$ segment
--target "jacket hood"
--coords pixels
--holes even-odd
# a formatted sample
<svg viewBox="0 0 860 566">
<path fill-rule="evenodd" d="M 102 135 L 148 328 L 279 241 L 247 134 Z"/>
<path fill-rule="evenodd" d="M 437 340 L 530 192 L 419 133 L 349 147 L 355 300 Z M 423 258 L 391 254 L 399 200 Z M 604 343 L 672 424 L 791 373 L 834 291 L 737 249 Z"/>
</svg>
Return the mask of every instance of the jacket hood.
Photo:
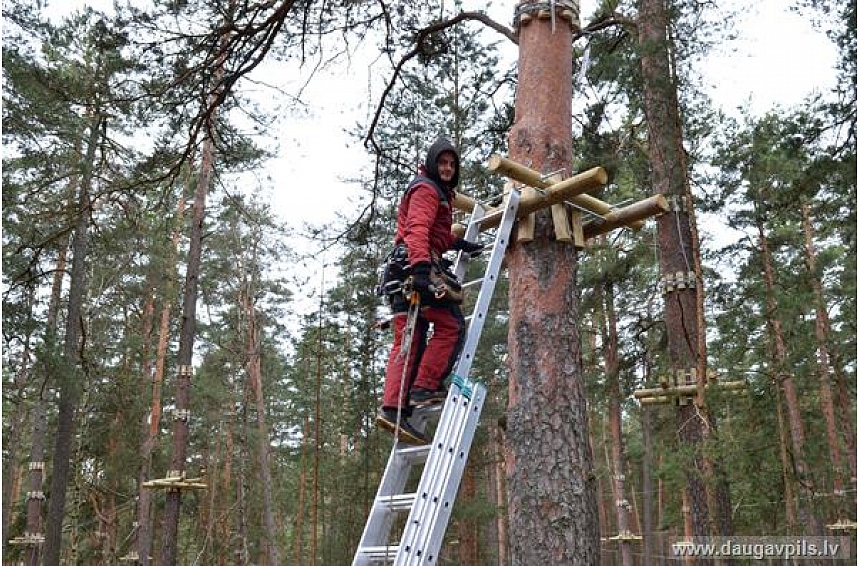
<svg viewBox="0 0 860 566">
<path fill-rule="evenodd" d="M 455 146 L 446 138 L 439 138 L 432 144 L 428 150 L 424 166 L 427 176 L 433 181 L 449 190 L 454 190 L 459 183 L 460 163 L 459 153 Z M 454 175 L 450 183 L 444 183 L 439 176 L 437 161 L 440 155 L 447 151 L 452 152 L 455 157 L 456 165 Z"/>
</svg>

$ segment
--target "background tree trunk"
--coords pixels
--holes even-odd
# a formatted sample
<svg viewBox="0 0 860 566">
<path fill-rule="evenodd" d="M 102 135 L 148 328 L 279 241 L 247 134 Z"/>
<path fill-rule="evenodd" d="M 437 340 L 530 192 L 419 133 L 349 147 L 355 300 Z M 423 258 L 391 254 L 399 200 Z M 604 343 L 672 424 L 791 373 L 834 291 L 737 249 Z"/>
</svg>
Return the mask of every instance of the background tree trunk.
<svg viewBox="0 0 860 566">
<path fill-rule="evenodd" d="M 467 517 L 457 521 L 457 532 L 459 544 L 457 550 L 458 564 L 462 566 L 480 566 L 478 537 L 479 527 L 474 519 Z M 467 463 L 464 473 L 461 486 L 458 492 L 458 501 L 466 505 L 475 502 L 476 493 L 475 477 L 473 463 Z"/>
<path fill-rule="evenodd" d="M 759 242 L 762 258 L 765 289 L 765 300 L 768 311 L 767 321 L 773 338 L 777 364 L 776 373 L 778 382 L 786 403 L 792 451 L 791 458 L 793 465 L 794 476 L 799 488 L 798 499 L 798 519 L 806 535 L 820 535 L 823 531 L 823 527 L 814 507 L 815 482 L 810 473 L 805 457 L 805 444 L 806 440 L 803 420 L 796 386 L 789 368 L 788 352 L 781 322 L 778 317 L 778 307 L 775 294 L 775 282 L 769 245 L 762 220 L 758 220 Z"/>
<path fill-rule="evenodd" d="M 183 296 L 179 348 L 177 356 L 178 369 L 175 404 L 178 415 L 188 414 L 190 403 L 190 388 L 193 352 L 196 329 L 196 309 L 206 200 L 214 170 L 215 150 L 215 140 L 217 109 L 212 109 L 207 121 L 207 135 L 202 145 L 200 169 L 194 194 L 193 215 L 190 233 L 185 285 Z M 165 501 L 163 529 L 163 542 L 160 566 L 174 566 L 176 562 L 177 536 L 182 493 L 178 490 L 168 490 Z M 184 474 L 188 437 L 188 423 L 187 418 L 173 418 L 173 446 L 170 471 L 175 474 Z M 224 73 L 224 63 L 229 35 L 229 30 L 221 38 L 219 55 L 213 71 L 213 83 L 220 85 L 208 98 L 209 104 L 216 104 L 224 87 L 220 83 Z M 235 3 L 231 0 L 231 8 Z"/>
<path fill-rule="evenodd" d="M 179 197 L 177 207 L 175 225 L 171 239 L 171 248 L 165 263 L 168 273 L 162 294 L 162 300 L 159 321 L 159 331 L 155 357 L 155 368 L 151 376 L 148 367 L 144 368 L 144 378 L 151 383 L 151 405 L 149 413 L 143 420 L 142 425 L 141 465 L 139 475 L 137 518 L 138 522 L 136 548 L 141 566 L 149 566 L 153 544 L 153 521 L 152 504 L 153 490 L 141 488 L 142 483 L 151 478 L 154 451 L 159 437 L 162 410 L 161 393 L 170 334 L 170 318 L 174 293 L 174 281 L 177 271 L 175 266 L 177 260 L 179 241 L 181 237 L 186 202 L 184 194 Z"/>
<path fill-rule="evenodd" d="M 547 209 L 536 214 L 534 242 L 518 242 L 507 253 L 509 272 L 509 402 L 507 418 L 507 478 L 510 525 L 510 548 L 512 565 L 558 564 L 595 564 L 599 559 L 598 514 L 589 437 L 578 328 L 578 294 L 575 284 L 576 252 L 572 245 L 554 240 L 552 219 Z M 534 19 L 519 31 L 519 77 L 514 124 L 509 135 L 509 158 L 544 173 L 560 170 L 569 176 L 572 162 L 571 114 L 572 102 L 572 38 L 570 24 L 556 13 L 554 19 Z"/>
<path fill-rule="evenodd" d="M 603 289 L 604 325 L 603 341 L 607 391 L 608 417 L 611 442 L 611 455 L 612 492 L 614 498 L 617 529 L 617 535 L 630 534 L 629 502 L 625 498 L 625 476 L 624 453 L 622 434 L 621 403 L 621 393 L 618 354 L 618 336 L 614 302 L 614 289 L 611 282 L 606 282 Z M 634 561 L 630 541 L 620 538 L 618 542 L 622 566 L 632 566 Z"/>
<path fill-rule="evenodd" d="M 491 441 L 494 471 L 495 497 L 499 510 L 496 521 L 496 528 L 497 538 L 496 543 L 498 551 L 498 566 L 508 566 L 508 548 L 507 511 L 504 461 L 504 440 L 502 428 L 493 426 L 491 430 Z"/>
<path fill-rule="evenodd" d="M 275 523 L 274 508 L 273 484 L 271 475 L 269 453 L 270 433 L 266 417 L 266 407 L 262 384 L 260 332 L 258 326 L 257 315 L 253 297 L 254 280 L 247 280 L 247 273 L 240 294 L 240 304 L 245 313 L 246 331 L 246 373 L 254 398 L 257 422 L 257 449 L 258 463 L 263 495 L 263 511 L 268 561 L 269 566 L 279 566 L 280 558 L 278 546 L 279 534 Z"/>
<path fill-rule="evenodd" d="M 74 441 L 75 417 L 80 398 L 79 353 L 83 306 L 87 286 L 86 275 L 86 259 L 89 241 L 88 227 L 91 212 L 90 189 L 96 153 L 105 118 L 96 107 L 91 118 L 90 130 L 86 144 L 87 150 L 81 164 L 82 169 L 74 232 L 71 246 L 73 255 L 69 286 L 67 312 L 63 352 L 63 368 L 58 368 L 59 386 L 59 397 L 56 434 L 53 457 L 53 465 L 45 540 L 44 560 L 45 566 L 59 566 L 62 541 L 62 526 L 65 513 L 66 496 L 69 474 L 69 462 Z"/>
<path fill-rule="evenodd" d="M 185 463 L 188 444 L 188 421 L 189 417 L 191 377 L 196 326 L 196 307 L 202 245 L 206 198 L 214 169 L 214 144 L 212 139 L 207 137 L 202 147 L 200 171 L 195 190 L 192 222 L 189 239 L 189 248 L 182 305 L 182 317 L 177 358 L 175 413 L 172 430 L 173 442 L 172 452 L 168 474 L 181 475 L 185 473 Z M 165 566 L 175 566 L 177 559 L 177 537 L 180 514 L 181 498 L 181 491 L 174 489 L 166 492 L 163 521 L 161 564 Z"/>
<path fill-rule="evenodd" d="M 702 293 L 701 269 L 699 265 L 694 216 L 687 177 L 686 162 L 682 142 L 681 119 L 672 67 L 669 55 L 668 22 L 663 0 L 640 0 L 638 25 L 641 54 L 640 62 L 643 82 L 644 105 L 649 135 L 648 151 L 654 194 L 661 193 L 675 202 L 674 210 L 657 218 L 657 233 L 661 274 L 665 277 L 680 273 L 690 283 L 665 294 L 665 318 L 668 341 L 668 351 L 673 373 L 685 375 L 690 382 L 703 386 L 706 380 L 704 333 L 701 309 Z M 677 418 L 680 441 L 695 449 L 694 461 L 689 463 L 687 479 L 687 499 L 692 535 L 731 534 L 731 510 L 728 488 L 723 477 L 705 453 L 704 441 L 715 432 L 713 422 L 701 396 L 679 407 Z M 715 493 L 709 494 L 707 485 L 712 485 Z"/>
<path fill-rule="evenodd" d="M 842 500 L 845 495 L 843 480 L 844 471 L 842 453 L 837 427 L 830 377 L 831 361 L 827 344 L 827 316 L 821 282 L 817 275 L 817 261 L 813 238 L 813 231 L 809 205 L 804 203 L 801 207 L 804 231 L 806 263 L 811 283 L 816 318 L 815 329 L 818 358 L 819 382 L 819 399 L 825 423 L 827 441 L 831 460 L 832 486 L 833 494 L 836 498 L 837 518 L 841 517 L 842 509 Z M 855 456 L 848 454 L 849 459 Z"/>
</svg>

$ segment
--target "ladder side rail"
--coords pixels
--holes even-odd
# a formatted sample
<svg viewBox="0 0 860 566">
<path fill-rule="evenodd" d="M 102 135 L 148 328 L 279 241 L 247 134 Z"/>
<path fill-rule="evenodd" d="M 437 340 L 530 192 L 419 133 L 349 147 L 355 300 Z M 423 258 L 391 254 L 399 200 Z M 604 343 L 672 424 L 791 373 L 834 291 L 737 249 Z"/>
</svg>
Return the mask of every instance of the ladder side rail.
<svg viewBox="0 0 860 566">
<path fill-rule="evenodd" d="M 407 564 L 438 563 L 438 557 L 460 484 L 474 437 L 486 395 L 486 389 L 483 385 L 475 384 L 475 390 L 472 401 L 469 405 L 467 419 L 463 428 L 462 435 L 457 444 L 457 450 L 450 458 L 450 468 L 447 474 L 448 479 L 435 494 L 438 499 L 437 503 L 429 508 L 429 514 L 422 523 L 423 532 L 421 538 L 425 543 L 424 547 L 420 557 L 415 552 L 412 561 Z"/>
<path fill-rule="evenodd" d="M 480 203 L 476 203 L 475 205 L 464 235 L 464 239 L 472 242 L 476 241 L 480 232 L 480 222 L 485 214 L 485 209 Z M 464 279 L 470 259 L 469 255 L 460 250 L 457 255 L 455 266 L 453 271 L 456 277 L 461 283 L 465 283 Z"/>
<path fill-rule="evenodd" d="M 483 282 L 474 307 L 466 339 L 455 370 L 454 375 L 464 379 L 468 377 L 483 327 L 489 306 L 501 268 L 509 241 L 511 230 L 516 219 L 516 215 L 521 193 L 517 190 L 512 190 L 508 196 L 503 217 L 497 231 L 496 239 L 491 252 Z"/>
<path fill-rule="evenodd" d="M 367 566 L 373 561 L 361 551 L 365 548 L 376 546 L 388 546 L 388 540 L 395 515 L 380 501 L 387 496 L 402 494 L 407 482 L 412 465 L 410 461 L 398 455 L 398 449 L 402 447 L 402 443 L 394 443 L 375 497 L 372 504 L 370 513 L 360 540 L 353 562 L 353 566 Z"/>
<path fill-rule="evenodd" d="M 452 445 L 460 435 L 469 402 L 461 393 L 458 385 L 452 383 L 432 444 L 432 448 L 417 488 L 415 501 L 409 514 L 399 546 L 398 559 L 394 564 L 402 564 L 402 560 L 406 560 L 416 546 L 423 546 L 423 542 L 418 536 L 424 523 L 427 507 L 432 504 L 433 486 L 436 481 L 445 481 L 448 466 L 446 460 Z"/>
<path fill-rule="evenodd" d="M 476 347 L 482 331 L 485 318 L 506 250 L 510 233 L 516 217 L 520 194 L 516 189 L 509 193 L 503 218 L 499 227 L 480 293 L 475 305 L 465 344 L 456 368 L 455 377 L 460 377 L 464 386 L 472 388 L 471 398 L 462 411 L 459 403 L 455 412 L 451 411 L 452 405 L 447 405 L 442 417 L 447 417 L 446 413 L 453 413 L 449 418 L 458 426 L 453 431 L 441 422 L 434 439 L 434 445 L 418 487 L 417 498 L 407 521 L 395 564 L 403 564 L 408 557 L 407 553 L 418 547 L 426 547 L 426 540 L 420 539 L 421 530 L 427 527 L 427 511 L 430 498 L 421 497 L 425 493 L 430 494 L 434 481 L 442 481 L 444 485 L 450 483 L 451 464 L 458 451 L 458 443 L 468 440 L 464 456 L 468 454 L 474 429 L 467 435 L 465 430 L 475 396 L 486 389 L 467 379 Z M 462 394 L 458 380 L 454 379 L 448 395 L 449 400 Z M 461 469 L 453 488 L 453 494 L 457 491 L 462 473 Z M 479 405 L 474 419 L 476 427 L 482 405 Z M 450 441 L 452 436 L 455 444 L 445 447 L 445 441 Z"/>
</svg>

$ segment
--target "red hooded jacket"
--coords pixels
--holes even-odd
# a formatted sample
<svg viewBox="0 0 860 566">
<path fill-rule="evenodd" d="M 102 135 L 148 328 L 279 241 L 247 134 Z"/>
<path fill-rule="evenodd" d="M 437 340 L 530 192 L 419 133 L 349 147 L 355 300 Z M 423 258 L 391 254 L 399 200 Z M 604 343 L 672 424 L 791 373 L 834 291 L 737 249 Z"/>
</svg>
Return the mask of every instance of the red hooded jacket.
<svg viewBox="0 0 860 566">
<path fill-rule="evenodd" d="M 411 183 L 399 206 L 395 239 L 395 244 L 406 243 L 410 266 L 421 262 L 430 262 L 433 255 L 439 257 L 450 248 L 455 238 L 451 231 L 453 219 L 451 204 L 454 197 L 460 171 L 459 156 L 456 149 L 448 140 L 440 139 L 430 147 L 424 165 L 419 168 L 419 174 Z M 456 164 L 455 173 L 450 183 L 443 183 L 438 175 L 437 159 L 445 150 L 455 154 Z"/>
</svg>

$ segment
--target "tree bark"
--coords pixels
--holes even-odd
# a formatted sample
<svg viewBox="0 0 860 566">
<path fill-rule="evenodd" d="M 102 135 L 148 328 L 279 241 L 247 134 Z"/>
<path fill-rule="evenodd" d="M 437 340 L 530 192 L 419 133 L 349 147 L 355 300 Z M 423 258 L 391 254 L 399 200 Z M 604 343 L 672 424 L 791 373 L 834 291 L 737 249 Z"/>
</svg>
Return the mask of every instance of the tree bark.
<svg viewBox="0 0 860 566">
<path fill-rule="evenodd" d="M 597 564 L 600 552 L 594 472 L 588 441 L 589 437 L 578 328 L 578 292 L 575 284 L 576 252 L 573 246 L 554 239 L 552 218 L 548 209 L 535 214 L 534 241 L 513 245 L 508 252 L 510 312 L 508 342 L 510 372 L 506 464 L 510 526 L 510 549 L 512 565 L 557 564 Z M 572 38 L 570 24 L 556 12 L 553 19 L 534 18 L 519 31 L 519 81 L 514 124 L 508 137 L 510 159 L 544 173 L 559 171 L 570 174 L 572 155 L 571 117 L 572 101 Z"/>
<path fill-rule="evenodd" d="M 33 432 L 30 456 L 27 503 L 27 512 L 25 533 L 31 535 L 42 535 L 42 512 L 44 465 L 44 447 L 47 425 L 45 401 L 40 394 L 32 415 L 33 423 Z M 25 551 L 25 566 L 38 566 L 40 557 L 41 545 L 29 545 Z"/>
<path fill-rule="evenodd" d="M 196 308 L 206 200 L 214 169 L 215 153 L 215 141 L 212 137 L 217 130 L 217 109 L 213 109 L 209 116 L 206 130 L 208 134 L 202 144 L 200 169 L 194 196 L 192 225 L 190 231 L 185 285 L 182 304 L 182 318 L 177 362 L 179 369 L 176 381 L 176 394 L 175 405 L 177 413 L 173 423 L 173 446 L 170 473 L 184 474 L 188 437 L 188 414 L 190 403 L 191 374 L 196 327 Z M 160 566 L 176 566 L 177 537 L 181 503 L 181 490 L 168 490 L 165 502 L 163 526 L 163 542 Z M 213 84 L 219 84 L 224 72 L 224 63 L 229 35 L 229 30 L 221 37 L 220 50 L 213 73 Z M 209 105 L 215 104 L 219 97 L 223 86 L 219 86 L 209 97 Z M 236 1 L 231 0 L 231 10 Z"/>
<path fill-rule="evenodd" d="M 38 443 L 40 452 L 35 461 L 44 462 L 44 429 L 39 436 L 40 410 L 44 419 L 44 408 L 39 407 L 46 402 L 42 399 L 41 388 L 36 389 L 31 384 L 38 375 L 32 363 L 32 341 L 35 327 L 34 320 L 34 308 L 37 285 L 29 284 L 25 301 L 27 313 L 27 325 L 21 350 L 21 359 L 14 376 L 14 393 L 10 393 L 7 388 L 4 396 L 5 418 L 9 428 L 3 431 L 6 438 L 17 439 L 12 443 L 7 442 L 3 463 L 2 510 L 2 533 L 5 540 L 0 545 L 6 545 L 10 539 L 9 526 L 14 523 L 17 515 L 17 506 L 20 496 L 20 486 L 23 481 L 24 472 L 22 459 L 25 445 L 24 436 L 27 423 L 31 422 L 31 442 L 30 462 L 34 461 L 34 450 Z M 26 506 L 26 523 L 25 534 L 37 533 L 41 535 L 41 496 L 34 505 L 28 492 Z M 30 463 L 28 478 L 32 490 L 34 473 L 38 474 L 38 494 L 42 494 L 42 468 L 36 471 Z M 38 527 L 36 531 L 30 531 L 31 507 L 38 515 Z M 33 552 L 38 557 L 40 547 L 25 549 L 25 557 Z M 49 329 L 46 333 L 46 342 L 53 343 L 52 334 Z M 36 398 L 31 411 L 29 397 Z M 56 282 L 57 271 L 53 277 Z"/>
<path fill-rule="evenodd" d="M 218 566 L 226 566 L 229 556 L 229 552 L 232 547 L 232 541 L 230 519 L 231 515 L 230 511 L 230 499 L 232 479 L 232 462 L 234 446 L 233 432 L 235 421 L 235 402 L 231 400 L 228 404 L 228 420 L 226 433 L 221 491 L 223 495 L 223 500 L 221 504 L 220 524 L 218 529 L 223 550 L 218 555 Z"/>
<path fill-rule="evenodd" d="M 687 284 L 667 290 L 664 303 L 669 355 L 673 371 L 688 376 L 689 381 L 702 387 L 706 379 L 706 364 L 702 305 L 703 291 L 694 217 L 682 142 L 681 119 L 671 61 L 669 55 L 668 22 L 663 0 L 640 0 L 638 25 L 641 54 L 640 62 L 643 82 L 644 105 L 649 133 L 649 159 L 654 193 L 661 193 L 675 202 L 674 211 L 657 218 L 657 235 L 660 252 L 660 269 L 665 281 L 671 276 L 682 275 Z M 689 517 L 693 535 L 732 534 L 731 511 L 728 489 L 723 475 L 704 452 L 704 441 L 715 433 L 713 421 L 701 396 L 679 407 L 677 418 L 680 441 L 694 448 L 694 461 L 689 463 L 686 488 Z M 714 486 L 715 493 L 708 493 L 708 484 Z"/>
<path fill-rule="evenodd" d="M 838 498 L 836 511 L 841 515 L 843 511 L 841 501 L 845 494 L 843 480 L 844 467 L 836 420 L 830 377 L 831 360 L 827 343 L 828 320 L 821 281 L 817 274 L 817 258 L 813 240 L 813 231 L 809 205 L 804 203 L 801 207 L 804 228 L 806 263 L 811 283 L 816 318 L 815 329 L 818 356 L 819 386 L 819 399 L 826 426 L 826 435 L 831 461 L 833 495 Z M 848 454 L 849 459 L 855 456 Z"/>
<path fill-rule="evenodd" d="M 294 565 L 299 566 L 304 563 L 303 558 L 303 550 L 304 546 L 303 541 L 303 531 L 304 527 L 303 523 L 307 477 L 306 467 L 307 463 L 307 456 L 308 438 L 310 438 L 310 419 L 306 414 L 304 423 L 302 440 L 300 452 L 298 492 L 298 497 L 295 521 L 294 524 Z"/>
<path fill-rule="evenodd" d="M 204 142 L 201 154 L 201 164 L 193 204 L 193 216 L 189 239 L 189 248 L 183 297 L 182 316 L 180 331 L 179 349 L 177 357 L 178 371 L 176 379 L 175 412 L 172 429 L 173 445 L 168 475 L 184 475 L 188 438 L 188 421 L 189 417 L 191 376 L 193 360 L 193 351 L 196 329 L 196 310 L 206 199 L 214 167 L 214 144 L 212 138 L 207 138 Z M 165 501 L 162 535 L 161 565 L 166 566 L 175 566 L 177 558 L 177 538 L 181 500 L 181 491 L 177 489 L 167 490 Z"/>
<path fill-rule="evenodd" d="M 502 429 L 498 427 L 492 427 L 491 438 L 494 472 L 495 496 L 498 509 L 496 523 L 498 558 L 498 566 L 508 566 L 508 560 L 507 504 L 505 494 L 504 441 Z"/>
<path fill-rule="evenodd" d="M 777 422 L 779 437 L 779 447 L 784 489 L 784 497 L 788 532 L 793 533 L 797 525 L 797 502 L 794 487 L 794 477 L 790 455 L 788 435 L 786 427 L 780 383 L 777 375 L 773 377 Z M 776 349 L 774 345 L 773 362 L 774 367 L 778 367 Z"/>
<path fill-rule="evenodd" d="M 640 410 L 642 433 L 643 451 L 642 474 L 642 531 L 643 553 L 642 562 L 643 566 L 651 566 L 654 546 L 654 531 L 652 523 L 653 499 L 653 487 L 651 466 L 653 462 L 651 432 L 651 409 L 644 405 Z"/>
<path fill-rule="evenodd" d="M 263 392 L 261 362 L 261 342 L 253 291 L 256 283 L 245 274 L 239 299 L 241 307 L 244 311 L 246 325 L 246 374 L 254 397 L 257 421 L 257 438 L 258 442 L 257 453 L 260 478 L 262 484 L 264 525 L 266 530 L 265 546 L 267 546 L 268 564 L 272 566 L 280 566 L 280 554 L 277 542 L 279 538 L 275 520 L 273 486 L 270 468 L 269 453 L 270 434 L 266 416 L 266 406 Z"/>
<path fill-rule="evenodd" d="M 789 369 L 788 351 L 781 322 L 778 315 L 778 308 L 775 292 L 775 282 L 771 254 L 763 220 L 759 219 L 757 223 L 765 289 L 765 300 L 768 313 L 767 323 L 773 338 L 777 366 L 776 373 L 786 404 L 792 451 L 791 458 L 793 465 L 794 476 L 799 488 L 798 507 L 798 519 L 805 534 L 813 536 L 822 534 L 823 527 L 815 512 L 813 500 L 815 489 L 815 484 L 805 459 L 805 431 L 796 386 Z"/>
<path fill-rule="evenodd" d="M 79 352 L 83 306 L 87 286 L 86 273 L 86 258 L 89 244 L 90 190 L 96 153 L 105 118 L 97 107 L 90 119 L 90 130 L 86 144 L 87 150 L 83 159 L 74 233 L 71 246 L 73 255 L 69 287 L 63 355 L 63 368 L 58 368 L 59 396 L 57 426 L 53 456 L 53 468 L 45 539 L 44 556 L 44 566 L 59 566 L 62 542 L 62 527 L 65 510 L 66 496 L 69 474 L 69 463 L 73 442 L 76 416 L 80 395 L 80 378 L 77 373 L 80 359 Z"/>
<path fill-rule="evenodd" d="M 45 455 L 45 445 L 47 430 L 47 403 L 43 390 L 44 384 L 55 369 L 42 360 L 40 365 L 44 381 L 37 394 L 32 416 L 32 429 L 30 459 L 28 470 L 29 493 L 27 499 L 25 532 L 32 535 L 45 535 L 42 531 L 42 510 Z M 57 338 L 57 321 L 62 293 L 62 285 L 65 273 L 68 246 L 66 241 L 60 248 L 52 282 L 51 294 L 46 315 L 45 336 L 46 348 L 52 348 Z M 41 545 L 32 545 L 25 550 L 25 566 L 38 566 L 42 549 Z M 17 438 L 13 429 L 9 438 Z M 76 186 L 77 182 L 73 180 L 72 187 Z"/>
<path fill-rule="evenodd" d="M 149 566 L 149 545 L 141 545 L 142 541 L 149 541 L 151 534 L 150 520 L 151 514 L 151 490 L 143 488 L 143 483 L 149 479 L 151 474 L 151 458 L 152 448 L 149 442 L 149 419 L 152 415 L 152 411 L 145 411 L 141 419 L 142 432 L 141 457 L 140 464 L 138 468 L 138 497 L 136 509 L 136 515 L 135 542 L 133 546 L 138 556 L 137 563 Z M 156 291 L 152 283 L 153 277 L 151 273 L 147 278 L 145 289 L 145 296 L 141 319 L 141 391 L 145 391 L 147 384 L 151 381 L 152 367 L 150 345 L 155 309 L 155 299 Z"/>
<path fill-rule="evenodd" d="M 173 282 L 177 272 L 175 266 L 182 230 L 185 208 L 185 195 L 179 195 L 174 229 L 171 238 L 170 254 L 166 262 L 169 270 L 165 278 L 167 282 L 162 291 L 162 300 L 159 321 L 159 332 L 155 355 L 155 367 L 152 373 L 148 359 L 144 361 L 143 380 L 151 382 L 151 405 L 149 413 L 142 422 L 141 464 L 139 474 L 137 517 L 136 548 L 141 566 L 149 566 L 152 552 L 153 538 L 152 490 L 142 488 L 142 483 L 152 477 L 153 454 L 159 437 L 162 410 L 161 393 L 170 334 L 170 317 L 175 286 Z M 149 336 L 144 327 L 144 337 Z"/>
</svg>

